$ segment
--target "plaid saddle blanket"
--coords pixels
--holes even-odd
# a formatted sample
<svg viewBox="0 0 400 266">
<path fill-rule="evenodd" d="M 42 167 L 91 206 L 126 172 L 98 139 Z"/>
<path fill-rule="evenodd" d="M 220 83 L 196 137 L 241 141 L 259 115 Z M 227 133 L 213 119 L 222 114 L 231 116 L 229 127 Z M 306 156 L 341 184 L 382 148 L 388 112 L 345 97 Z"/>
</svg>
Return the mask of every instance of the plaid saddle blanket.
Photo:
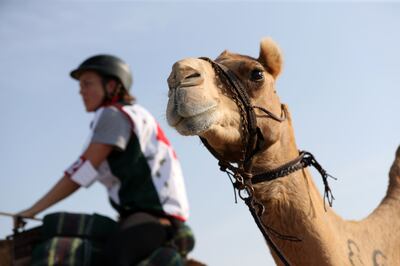
<svg viewBox="0 0 400 266">
<path fill-rule="evenodd" d="M 105 238 L 116 229 L 117 223 L 110 218 L 96 214 L 91 215 L 85 214 L 57 213 L 46 215 L 41 229 L 42 233 L 42 241 L 34 246 L 32 255 L 31 266 L 93 266 L 99 265 L 100 253 L 105 242 Z M 185 224 L 181 224 L 173 238 L 163 246 L 154 251 L 148 258 L 138 264 L 138 266 L 185 266 L 187 254 L 194 248 L 195 242 L 193 233 L 189 226 Z"/>
</svg>

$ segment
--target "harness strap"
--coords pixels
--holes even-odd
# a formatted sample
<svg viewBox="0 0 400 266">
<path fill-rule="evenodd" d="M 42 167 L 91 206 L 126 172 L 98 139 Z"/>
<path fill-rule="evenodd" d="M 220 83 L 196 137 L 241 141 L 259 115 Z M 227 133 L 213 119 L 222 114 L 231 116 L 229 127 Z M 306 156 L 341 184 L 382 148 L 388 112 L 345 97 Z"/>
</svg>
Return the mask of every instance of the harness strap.
<svg viewBox="0 0 400 266">
<path fill-rule="evenodd" d="M 259 229 L 262 233 L 264 237 L 268 244 L 281 261 L 285 266 L 289 266 L 291 265 L 283 254 L 282 252 L 273 241 L 269 235 L 267 233 L 267 228 L 266 228 L 261 220 L 261 215 L 257 213 L 257 208 L 256 210 L 255 204 L 260 205 L 260 203 L 255 203 L 255 201 L 253 197 L 249 197 L 244 200 L 250 211 L 250 212 L 254 219 Z M 262 204 L 261 207 L 263 208 Z"/>
<path fill-rule="evenodd" d="M 259 109 L 269 117 L 278 122 L 286 121 L 287 115 L 283 104 L 280 118 L 279 117 L 263 107 L 252 105 L 246 90 L 240 80 L 231 69 L 206 57 L 200 57 L 204 60 L 210 63 L 216 74 L 229 89 L 233 100 L 238 107 L 242 121 L 242 130 L 243 134 L 242 143 L 242 157 L 237 163 L 237 167 L 230 162 L 224 159 L 204 138 L 200 137 L 201 140 L 206 147 L 218 161 L 221 171 L 227 172 L 229 177 L 233 176 L 235 183 L 231 180 L 241 199 L 245 201 L 259 229 L 262 233 L 268 244 L 285 266 L 291 265 L 281 251 L 273 241 L 268 233 L 274 234 L 283 240 L 302 241 L 295 237 L 281 235 L 264 224 L 261 219 L 266 208 L 254 198 L 254 189 L 253 185 L 261 182 L 273 180 L 287 175 L 301 169 L 312 165 L 320 172 L 325 186 L 324 201 L 324 208 L 326 197 L 331 207 L 334 198 L 327 182 L 328 177 L 333 177 L 328 174 L 315 159 L 311 153 L 303 151 L 297 158 L 271 171 L 252 176 L 252 159 L 255 154 L 261 150 L 264 144 L 264 138 L 260 129 L 257 124 L 255 109 Z M 247 193 L 247 197 L 243 196 L 243 191 Z"/>
<path fill-rule="evenodd" d="M 205 57 L 200 58 L 210 63 L 219 77 L 223 79 L 222 82 L 228 83 L 228 85 L 233 95 L 233 100 L 238 107 L 242 120 L 243 142 L 242 153 L 242 157 L 238 163 L 238 167 L 234 167 L 229 161 L 223 159 L 218 153 L 205 139 L 200 137 L 201 140 L 206 147 L 219 162 L 220 170 L 227 172 L 227 168 L 234 173 L 237 187 L 240 197 L 240 192 L 244 190 L 253 189 L 250 181 L 253 156 L 259 151 L 264 144 L 264 138 L 261 131 L 257 126 L 256 114 L 252 105 L 249 97 L 242 83 L 237 77 L 234 72 L 225 66 Z M 290 265 L 283 254 L 271 239 L 267 232 L 267 228 L 263 224 L 260 217 L 265 208 L 259 202 L 257 205 L 262 207 L 262 212 L 257 214 L 255 207 L 255 200 L 252 195 L 246 199 L 241 197 L 247 204 L 251 213 L 254 218 L 256 223 L 270 247 L 277 255 L 285 266 Z M 271 112 L 267 111 L 268 115 L 276 120 L 276 117 Z M 283 116 L 281 122 L 285 120 L 287 116 Z M 265 112 L 265 108 L 260 109 Z"/>
<path fill-rule="evenodd" d="M 328 181 L 328 177 L 337 180 L 336 178 L 328 174 L 322 167 L 311 153 L 306 151 L 301 151 L 299 156 L 293 160 L 273 170 L 256 175 L 253 176 L 251 180 L 252 184 L 255 184 L 267 181 L 272 181 L 272 180 L 286 176 L 301 169 L 305 168 L 309 166 L 314 166 L 321 176 L 323 181 L 324 187 L 324 208 L 326 212 L 325 198 L 327 200 L 331 208 L 334 199 L 335 199 L 329 185 Z"/>
<path fill-rule="evenodd" d="M 270 117 L 275 120 L 279 122 L 282 122 L 286 120 L 286 115 L 283 103 L 281 106 L 282 111 L 281 116 L 282 117 L 279 117 L 270 111 L 263 107 L 254 105 L 251 107 L 254 108 L 259 109 L 265 113 Z"/>
<path fill-rule="evenodd" d="M 238 167 L 234 167 L 230 162 L 225 160 L 218 153 L 205 139 L 200 137 L 200 139 L 206 147 L 217 160 L 220 167 L 220 170 L 226 172 L 227 168 L 235 174 L 236 184 L 240 186 L 247 187 L 243 182 L 248 182 L 251 175 L 252 161 L 253 156 L 260 150 L 264 143 L 264 137 L 261 131 L 257 126 L 257 121 L 253 106 L 251 104 L 250 99 L 244 87 L 233 71 L 221 64 L 217 63 L 206 57 L 201 57 L 201 59 L 208 61 L 220 77 L 222 76 L 226 82 L 228 82 L 234 101 L 238 106 L 240 112 L 243 119 L 243 133 L 245 138 L 243 142 L 243 149 L 242 151 L 243 157 L 238 164 Z M 268 244 L 276 254 L 285 266 L 289 266 L 290 265 L 282 253 L 272 240 L 261 220 L 261 215 L 264 210 L 262 204 L 258 203 L 259 207 L 261 206 L 262 212 L 257 214 L 255 206 L 255 200 L 252 196 L 246 199 L 242 198 L 246 203 L 258 227 L 259 228 Z M 269 113 L 271 112 L 266 112 L 272 117 L 277 117 Z M 237 188 L 240 196 L 241 188 Z M 283 117 L 282 121 L 287 118 Z M 251 183 L 249 183 L 251 189 Z"/>
<path fill-rule="evenodd" d="M 227 161 L 223 159 L 213 147 L 209 144 L 205 138 L 200 137 L 200 139 L 205 146 L 209 151 L 218 161 L 221 168 L 220 170 L 223 171 L 227 168 L 231 170 L 230 168 L 231 164 Z"/>
<path fill-rule="evenodd" d="M 253 152 L 256 148 L 258 135 L 257 132 L 257 124 L 256 115 L 252 107 L 250 99 L 242 83 L 239 79 L 234 72 L 227 67 L 210 59 L 206 57 L 199 58 L 210 63 L 214 69 L 222 80 L 221 81 L 226 83 L 231 90 L 230 92 L 233 94 L 233 98 L 234 102 L 238 105 L 239 110 L 243 119 L 242 124 L 243 122 L 242 128 L 244 136 L 241 162 L 238 166 L 243 167 L 244 172 L 249 173 L 251 172 L 252 162 L 251 157 L 252 159 Z"/>
<path fill-rule="evenodd" d="M 286 176 L 292 173 L 305 167 L 303 160 L 305 153 L 300 151 L 300 155 L 293 160 L 288 162 L 281 166 L 273 170 L 252 176 L 252 184 L 255 184 L 267 181 L 271 181 L 278 178 Z"/>
</svg>

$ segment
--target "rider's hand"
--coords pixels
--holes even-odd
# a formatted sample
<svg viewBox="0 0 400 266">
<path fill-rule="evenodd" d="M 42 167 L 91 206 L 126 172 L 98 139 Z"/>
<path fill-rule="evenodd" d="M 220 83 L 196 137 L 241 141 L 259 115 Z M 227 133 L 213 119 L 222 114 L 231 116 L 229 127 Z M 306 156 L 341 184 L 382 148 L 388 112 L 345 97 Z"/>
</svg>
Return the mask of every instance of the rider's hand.
<svg viewBox="0 0 400 266">
<path fill-rule="evenodd" d="M 14 215 L 14 229 L 18 229 L 17 230 L 24 227 L 26 223 L 23 218 L 32 218 L 34 217 L 36 213 L 34 213 L 31 209 L 27 209 L 27 210 L 22 211 Z"/>
</svg>

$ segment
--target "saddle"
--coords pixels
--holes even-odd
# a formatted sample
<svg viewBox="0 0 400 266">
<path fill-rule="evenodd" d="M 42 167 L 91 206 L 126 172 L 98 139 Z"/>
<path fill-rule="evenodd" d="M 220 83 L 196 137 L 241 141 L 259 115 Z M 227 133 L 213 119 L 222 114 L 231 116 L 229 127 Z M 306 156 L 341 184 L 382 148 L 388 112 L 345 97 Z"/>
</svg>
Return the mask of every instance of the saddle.
<svg viewBox="0 0 400 266">
<path fill-rule="evenodd" d="M 42 225 L 22 232 L 18 232 L 8 237 L 8 245 L 12 244 L 11 252 L 12 262 L 10 265 L 21 266 L 29 265 L 36 266 L 58 265 L 63 266 L 94 266 L 99 264 L 100 254 L 106 239 L 117 227 L 117 222 L 105 216 L 97 214 L 79 214 L 73 213 L 60 212 L 47 215 L 44 217 Z M 182 224 L 178 229 L 174 237 L 164 245 L 153 252 L 149 257 L 138 264 L 137 266 L 183 266 L 185 265 L 196 266 L 206 265 L 191 259 L 187 258 L 188 253 L 194 249 L 194 238 L 192 230 L 186 224 Z"/>
</svg>

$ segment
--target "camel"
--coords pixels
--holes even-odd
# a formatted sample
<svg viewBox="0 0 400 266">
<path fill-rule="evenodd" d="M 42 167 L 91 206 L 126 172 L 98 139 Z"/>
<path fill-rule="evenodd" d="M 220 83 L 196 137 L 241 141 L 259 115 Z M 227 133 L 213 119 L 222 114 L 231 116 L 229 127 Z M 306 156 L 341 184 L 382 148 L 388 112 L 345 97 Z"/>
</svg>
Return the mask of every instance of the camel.
<svg viewBox="0 0 400 266">
<path fill-rule="evenodd" d="M 283 56 L 279 47 L 270 37 L 261 40 L 259 57 L 255 58 L 226 51 L 220 54 L 214 61 L 206 58 L 186 58 L 175 63 L 168 79 L 169 93 L 166 113 L 168 124 L 184 136 L 199 136 L 210 151 L 219 161 L 221 169 L 232 173 L 241 197 L 245 200 L 250 197 L 256 199 L 257 207 L 252 213 L 258 226 L 270 239 L 267 244 L 277 265 L 400 265 L 400 172 L 400 148 L 397 149 L 394 162 L 389 173 L 389 184 L 386 196 L 375 210 L 365 219 L 358 221 L 343 220 L 325 201 L 326 197 L 331 204 L 332 195 L 327 182 L 328 175 L 318 163 L 311 164 L 318 168 L 324 179 L 325 189 L 324 198 L 320 194 L 306 165 L 299 165 L 299 149 L 296 145 L 290 112 L 287 104 L 282 104 L 276 92 L 275 83 L 282 70 Z M 253 113 L 257 129 L 252 131 L 246 129 L 252 119 L 251 110 Z M 245 94 L 233 90 L 237 83 L 242 86 Z M 259 180 L 263 173 L 269 180 Z M 248 103 L 242 101 L 239 97 L 248 98 Z M 268 174 L 278 172 L 282 175 L 272 176 Z"/>
<path fill-rule="evenodd" d="M 12 265 L 11 252 L 12 247 L 11 246 L 11 241 L 7 240 L 0 240 L 0 265 L 9 266 L 7 265 Z"/>
</svg>

